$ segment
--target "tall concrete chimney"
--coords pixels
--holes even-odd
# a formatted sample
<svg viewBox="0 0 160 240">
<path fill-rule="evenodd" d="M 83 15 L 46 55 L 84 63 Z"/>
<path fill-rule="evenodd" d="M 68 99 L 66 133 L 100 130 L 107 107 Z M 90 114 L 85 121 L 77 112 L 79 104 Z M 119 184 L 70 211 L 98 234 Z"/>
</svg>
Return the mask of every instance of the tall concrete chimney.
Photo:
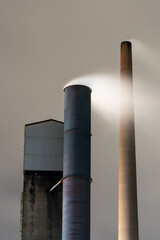
<svg viewBox="0 0 160 240">
<path fill-rule="evenodd" d="M 121 96 L 120 119 L 120 126 L 119 149 L 119 206 L 118 229 L 118 240 L 138 240 L 138 221 L 137 198 L 136 168 L 135 143 L 134 117 L 133 100 L 133 92 L 132 69 L 132 50 L 131 43 L 127 41 L 121 43 L 121 57 L 120 72 Z"/>
<path fill-rule="evenodd" d="M 90 174 L 90 141 L 91 135 L 90 131 L 91 125 L 91 89 L 85 86 L 81 85 L 73 85 L 65 88 L 65 98 L 64 121 L 64 145 L 63 188 L 63 212 L 62 235 L 62 240 L 90 240 L 90 181 L 91 183 Z"/>
</svg>

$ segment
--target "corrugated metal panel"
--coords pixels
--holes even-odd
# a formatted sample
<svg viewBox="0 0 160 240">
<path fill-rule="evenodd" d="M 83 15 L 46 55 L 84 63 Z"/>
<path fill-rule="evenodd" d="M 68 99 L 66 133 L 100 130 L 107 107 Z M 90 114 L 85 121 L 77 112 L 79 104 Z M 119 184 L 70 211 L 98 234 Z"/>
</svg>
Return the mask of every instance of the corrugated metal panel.
<svg viewBox="0 0 160 240">
<path fill-rule="evenodd" d="M 64 127 L 63 123 L 57 121 L 51 120 L 50 121 L 46 121 L 33 124 L 29 124 L 25 126 L 25 135 L 24 158 L 24 170 L 37 171 L 62 171 L 63 169 L 63 137 Z"/>
</svg>

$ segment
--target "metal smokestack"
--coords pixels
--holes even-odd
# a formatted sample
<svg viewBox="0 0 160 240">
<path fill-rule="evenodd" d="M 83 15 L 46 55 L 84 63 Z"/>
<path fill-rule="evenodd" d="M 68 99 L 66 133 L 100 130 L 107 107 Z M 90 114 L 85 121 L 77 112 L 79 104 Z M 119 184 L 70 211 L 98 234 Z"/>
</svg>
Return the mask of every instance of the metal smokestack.
<svg viewBox="0 0 160 240">
<path fill-rule="evenodd" d="M 90 174 L 90 141 L 91 135 L 90 131 L 91 127 L 91 89 L 85 86 L 81 85 L 73 85 L 65 88 L 65 99 L 64 122 L 64 156 L 63 179 L 63 212 L 62 235 L 62 240 L 90 240 L 90 181 L 91 183 Z"/>
<path fill-rule="evenodd" d="M 118 231 L 118 240 L 138 240 L 138 221 L 137 198 L 136 168 L 135 143 L 134 117 L 133 102 L 133 91 L 132 68 L 132 50 L 131 43 L 127 41 L 121 43 L 121 59 L 120 72 L 121 78 L 120 82 L 121 86 L 121 97 L 120 120 L 120 127 L 119 150 L 119 208 Z"/>
</svg>

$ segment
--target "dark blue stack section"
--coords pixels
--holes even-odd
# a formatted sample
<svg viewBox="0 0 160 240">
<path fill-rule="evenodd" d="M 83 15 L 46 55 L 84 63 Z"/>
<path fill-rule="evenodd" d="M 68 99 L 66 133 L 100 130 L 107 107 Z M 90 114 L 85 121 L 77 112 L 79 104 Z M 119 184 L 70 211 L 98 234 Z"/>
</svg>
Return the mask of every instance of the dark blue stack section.
<svg viewBox="0 0 160 240">
<path fill-rule="evenodd" d="M 89 87 L 81 85 L 72 85 L 65 88 L 65 98 L 64 121 L 64 150 L 63 173 L 63 228 L 62 232 L 63 240 L 90 240 L 90 181 L 91 183 L 90 174 L 90 152 L 91 146 L 90 142 L 91 136 L 91 90 Z"/>
</svg>

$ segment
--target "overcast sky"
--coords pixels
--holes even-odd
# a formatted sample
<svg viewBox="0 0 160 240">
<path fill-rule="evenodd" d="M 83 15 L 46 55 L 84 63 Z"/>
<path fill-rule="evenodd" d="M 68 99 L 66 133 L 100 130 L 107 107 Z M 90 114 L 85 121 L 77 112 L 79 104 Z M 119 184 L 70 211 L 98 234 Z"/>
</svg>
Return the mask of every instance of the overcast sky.
<svg viewBox="0 0 160 240">
<path fill-rule="evenodd" d="M 160 219 L 160 146 L 160 136 L 159 132 L 160 126 L 160 39 L 160 17 L 159 13 L 160 5 L 160 0 L 51 0 L 0 0 L 0 106 L 1 111 L 0 120 L 0 239 L 19 239 L 20 197 L 23 184 L 23 160 L 24 128 L 25 124 L 52 118 L 63 121 L 63 107 L 64 95 L 62 90 L 64 85 L 70 80 L 88 75 L 105 75 L 108 82 L 118 83 L 120 42 L 124 40 L 133 39 L 133 58 L 135 109 L 136 143 L 138 192 L 139 232 L 141 240 L 159 239 L 160 233 L 159 223 Z M 96 106 L 94 102 L 92 109 L 92 195 L 91 240 L 117 240 L 118 204 L 118 120 L 117 116 L 104 107 L 109 101 L 106 95 Z M 104 81 L 94 77 L 94 81 L 103 89 Z M 93 89 L 92 97 L 95 94 Z M 117 95 L 115 90 L 115 100 Z M 89 78 L 92 83 L 92 77 Z"/>
</svg>

